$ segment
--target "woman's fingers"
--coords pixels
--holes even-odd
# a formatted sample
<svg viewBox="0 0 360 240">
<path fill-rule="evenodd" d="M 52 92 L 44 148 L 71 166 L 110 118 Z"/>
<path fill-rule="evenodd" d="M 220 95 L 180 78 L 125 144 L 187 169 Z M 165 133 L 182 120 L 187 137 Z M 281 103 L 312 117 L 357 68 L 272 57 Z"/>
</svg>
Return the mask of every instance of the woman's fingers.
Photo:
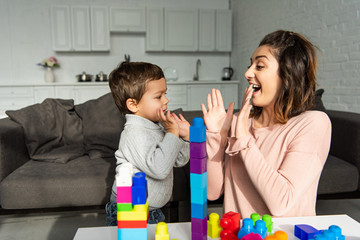
<svg viewBox="0 0 360 240">
<path fill-rule="evenodd" d="M 223 100 L 220 90 L 216 89 L 215 93 L 216 95 L 217 102 L 217 106 L 224 106 Z"/>
<path fill-rule="evenodd" d="M 212 91 L 212 95 L 211 93 L 212 97 L 212 104 L 214 107 L 218 106 L 217 91 L 217 90 L 213 88 Z"/>
</svg>

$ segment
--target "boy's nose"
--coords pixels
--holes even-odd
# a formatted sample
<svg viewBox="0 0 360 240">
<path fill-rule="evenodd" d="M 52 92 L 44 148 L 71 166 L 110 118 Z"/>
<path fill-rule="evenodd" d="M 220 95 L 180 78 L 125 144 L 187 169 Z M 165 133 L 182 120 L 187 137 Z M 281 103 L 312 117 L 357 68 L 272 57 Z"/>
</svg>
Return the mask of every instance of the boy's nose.
<svg viewBox="0 0 360 240">
<path fill-rule="evenodd" d="M 167 97 L 165 96 L 164 100 L 164 104 L 168 104 L 169 101 Z"/>
</svg>

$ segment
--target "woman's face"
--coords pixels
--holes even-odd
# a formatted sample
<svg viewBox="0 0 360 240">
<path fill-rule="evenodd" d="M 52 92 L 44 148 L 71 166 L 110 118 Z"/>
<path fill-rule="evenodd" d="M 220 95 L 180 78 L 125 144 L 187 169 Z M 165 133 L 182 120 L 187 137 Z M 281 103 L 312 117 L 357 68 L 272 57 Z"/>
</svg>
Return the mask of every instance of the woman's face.
<svg viewBox="0 0 360 240">
<path fill-rule="evenodd" d="M 251 64 L 245 74 L 245 76 L 251 86 L 252 83 L 254 91 L 252 95 L 252 103 L 254 106 L 272 109 L 279 94 L 282 84 L 282 82 L 278 74 L 279 65 L 278 62 L 271 52 L 271 47 L 264 45 L 257 48 L 253 54 L 250 60 Z"/>
</svg>

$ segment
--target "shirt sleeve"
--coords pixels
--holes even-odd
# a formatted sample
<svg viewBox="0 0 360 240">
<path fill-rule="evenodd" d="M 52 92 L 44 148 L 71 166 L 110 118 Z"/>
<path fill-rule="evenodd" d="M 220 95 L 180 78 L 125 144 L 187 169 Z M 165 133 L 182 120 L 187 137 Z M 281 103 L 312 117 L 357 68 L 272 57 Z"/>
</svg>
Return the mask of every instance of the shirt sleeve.
<svg viewBox="0 0 360 240">
<path fill-rule="evenodd" d="M 150 177 L 157 179 L 165 179 L 169 175 L 173 168 L 180 152 L 183 147 L 184 147 L 185 143 L 175 135 L 170 133 L 165 133 L 164 138 L 160 142 L 151 134 L 142 132 L 142 129 L 138 130 L 132 129 L 132 133 L 127 135 L 125 141 L 121 147 L 124 154 L 125 159 L 127 159 L 133 164 L 141 171 L 146 173 Z M 140 132 L 133 132 L 138 131 Z"/>
<path fill-rule="evenodd" d="M 207 162 L 207 198 L 210 200 L 215 200 L 219 198 L 223 194 L 224 188 L 224 155 L 226 143 L 221 143 L 221 137 L 219 132 L 215 132 L 207 131 L 206 143 L 207 157 L 208 157 Z"/>
<path fill-rule="evenodd" d="M 186 165 L 189 161 L 190 157 L 190 143 L 182 140 L 184 144 L 179 153 L 175 163 L 175 167 L 182 167 Z"/>
<path fill-rule="evenodd" d="M 288 143 L 287 150 L 278 169 L 273 169 L 267 162 L 255 142 L 254 137 L 245 137 L 237 139 L 233 138 L 229 139 L 229 146 L 226 151 L 229 154 L 239 154 L 252 181 L 257 190 L 266 204 L 272 215 L 277 216 L 281 216 L 291 209 L 300 200 L 302 196 L 313 184 L 317 184 L 330 147 L 331 129 L 331 123 L 326 114 L 316 114 L 317 117 L 308 118 L 305 123 L 301 123 L 301 125 Z M 286 142 L 284 138 L 282 143 Z"/>
</svg>

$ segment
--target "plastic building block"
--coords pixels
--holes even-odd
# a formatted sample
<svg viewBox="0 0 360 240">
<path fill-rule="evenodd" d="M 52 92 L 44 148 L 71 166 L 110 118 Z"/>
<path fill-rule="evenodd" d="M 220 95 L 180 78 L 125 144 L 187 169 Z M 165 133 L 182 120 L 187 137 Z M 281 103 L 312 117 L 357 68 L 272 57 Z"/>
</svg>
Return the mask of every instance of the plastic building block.
<svg viewBox="0 0 360 240">
<path fill-rule="evenodd" d="M 335 225 L 331 225 L 328 229 L 329 230 L 323 230 L 321 234 L 315 235 L 314 239 L 317 240 L 345 240 L 345 236 L 341 234 L 341 229 L 339 226 Z"/>
<path fill-rule="evenodd" d="M 246 218 L 244 219 L 243 220 L 243 225 L 237 235 L 239 239 L 241 239 L 245 236 L 250 233 L 256 233 L 260 235 L 264 240 L 265 237 L 267 232 L 266 223 L 262 220 L 257 220 L 255 223 L 255 228 L 253 222 L 250 218 Z"/>
<path fill-rule="evenodd" d="M 147 220 L 142 220 L 144 221 L 117 221 L 117 224 L 118 228 L 147 228 Z"/>
<path fill-rule="evenodd" d="M 241 238 L 241 240 L 263 240 L 263 239 L 258 233 L 254 233 L 252 232 L 248 234 Z"/>
<path fill-rule="evenodd" d="M 202 174 L 207 171 L 207 157 L 201 158 L 196 158 L 190 157 L 190 173 L 201 174 Z"/>
<path fill-rule="evenodd" d="M 132 203 L 132 187 L 126 186 L 117 186 L 117 203 Z"/>
<path fill-rule="evenodd" d="M 194 158 L 202 158 L 207 157 L 206 146 L 206 141 L 202 142 L 191 142 L 190 145 L 190 156 Z"/>
<path fill-rule="evenodd" d="M 135 173 L 132 179 L 133 179 L 132 192 L 132 203 L 133 205 L 146 204 L 147 196 L 147 182 L 145 173 L 141 172 L 137 172 L 139 173 Z"/>
<path fill-rule="evenodd" d="M 155 240 L 169 240 L 169 235 L 167 225 L 165 222 L 159 222 L 156 227 L 155 236 Z M 148 239 L 143 239 L 146 240 Z"/>
<path fill-rule="evenodd" d="M 320 234 L 321 232 L 321 231 L 309 225 L 304 224 L 294 225 L 294 235 L 302 240 L 304 240 L 313 239 L 315 235 Z"/>
<path fill-rule="evenodd" d="M 202 233 L 200 234 L 207 235 L 207 217 L 203 218 L 205 219 L 191 218 L 191 232 Z"/>
<path fill-rule="evenodd" d="M 207 236 L 205 233 L 205 235 L 201 233 L 196 232 L 192 232 L 191 235 L 192 236 L 191 240 L 207 240 Z"/>
<path fill-rule="evenodd" d="M 283 231 L 279 231 L 281 230 L 277 231 L 272 235 L 266 236 L 264 240 L 288 240 L 288 235 Z"/>
<path fill-rule="evenodd" d="M 255 225 L 255 223 L 256 221 L 261 219 L 261 216 L 257 213 L 252 213 L 250 217 L 252 219 L 253 223 L 254 227 Z"/>
<path fill-rule="evenodd" d="M 266 226 L 268 233 L 272 233 L 273 229 L 273 226 L 272 217 L 269 215 L 266 214 L 262 216 L 262 220 L 266 223 Z"/>
<path fill-rule="evenodd" d="M 209 219 L 207 222 L 207 235 L 212 238 L 219 238 L 220 236 L 220 232 L 222 231 L 222 227 L 220 225 L 219 215 L 216 213 L 212 213 L 209 215 Z"/>
<path fill-rule="evenodd" d="M 192 188 L 191 191 L 191 203 L 202 204 L 203 204 L 207 202 L 207 189 L 205 188 Z"/>
<path fill-rule="evenodd" d="M 119 187 L 124 186 L 128 186 L 128 187 L 132 186 L 133 167 L 131 163 L 123 163 L 115 168 L 117 173 L 116 176 L 116 186 Z"/>
<path fill-rule="evenodd" d="M 204 174 L 200 174 L 190 173 L 190 188 L 202 188 L 207 187 L 207 172 L 202 173 Z"/>
<path fill-rule="evenodd" d="M 118 239 L 129 240 L 127 239 L 136 240 L 144 240 L 148 239 L 148 233 L 147 228 L 118 228 Z"/>
<path fill-rule="evenodd" d="M 220 234 L 220 236 L 221 240 L 238 240 L 237 236 L 233 233 L 229 231 L 222 231 Z"/>
<path fill-rule="evenodd" d="M 121 211 L 117 212 L 117 220 L 120 221 L 134 221 L 138 220 L 139 221 L 148 219 L 148 203 L 147 201 L 145 205 L 134 205 L 133 210 L 131 211 Z"/>
<path fill-rule="evenodd" d="M 235 235 L 235 238 L 238 234 L 238 232 L 240 228 L 240 213 L 236 213 L 231 211 L 223 215 L 223 217 L 220 221 L 220 225 L 223 229 L 220 235 L 227 236 L 231 236 L 231 234 Z"/>
<path fill-rule="evenodd" d="M 190 142 L 205 142 L 206 140 L 206 127 L 204 126 L 204 122 L 202 118 L 194 118 L 193 120 L 193 124 L 194 125 L 190 126 Z"/>
<path fill-rule="evenodd" d="M 117 203 L 117 211 L 132 211 L 132 203 Z"/>
<path fill-rule="evenodd" d="M 201 204 L 191 203 L 191 218 L 205 219 L 203 218 L 207 217 L 207 203 L 203 204 Z"/>
</svg>

